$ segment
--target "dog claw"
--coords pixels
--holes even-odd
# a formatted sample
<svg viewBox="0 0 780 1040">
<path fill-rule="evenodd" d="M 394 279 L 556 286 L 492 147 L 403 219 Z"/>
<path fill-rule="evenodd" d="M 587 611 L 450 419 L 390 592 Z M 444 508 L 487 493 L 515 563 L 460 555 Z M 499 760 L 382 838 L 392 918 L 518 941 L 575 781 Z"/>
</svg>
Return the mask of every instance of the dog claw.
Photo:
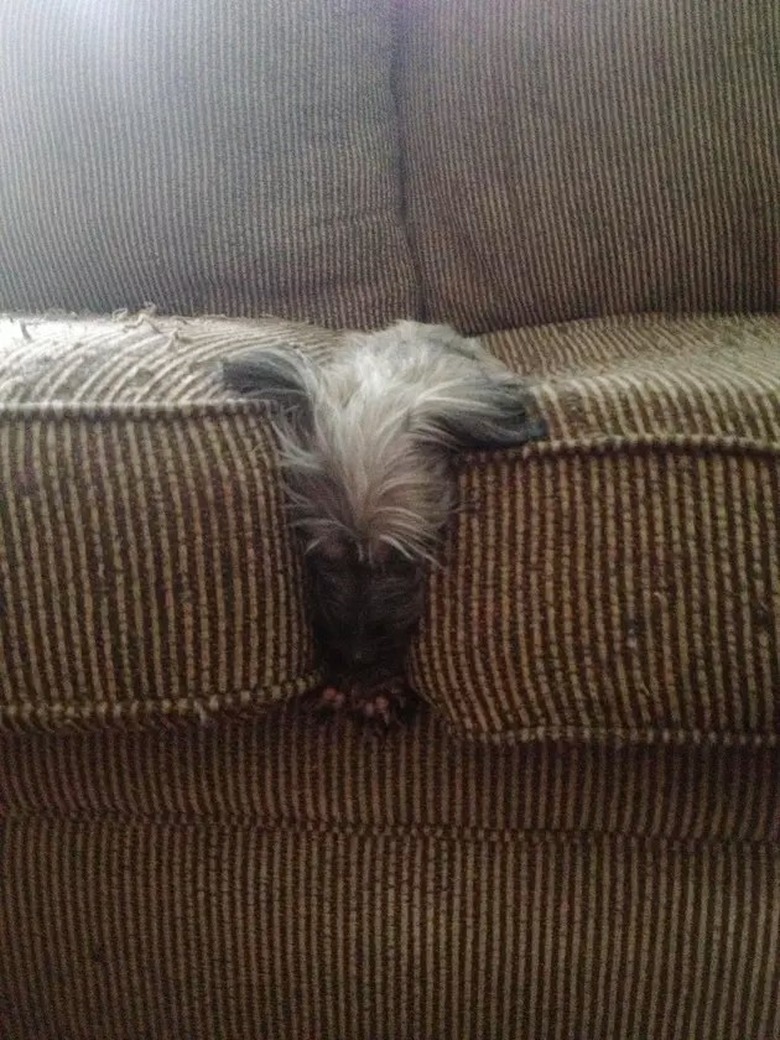
<svg viewBox="0 0 780 1040">
<path fill-rule="evenodd" d="M 380 694 L 372 699 L 364 700 L 355 705 L 356 711 L 369 719 L 383 722 L 388 725 L 391 720 L 391 702 L 389 698 Z"/>
<path fill-rule="evenodd" d="M 308 711 L 316 715 L 325 716 L 332 716 L 341 713 L 346 703 L 346 696 L 337 686 L 329 685 L 318 690 L 314 690 L 305 696 L 304 703 Z"/>
<path fill-rule="evenodd" d="M 320 699 L 321 707 L 333 710 L 337 710 L 342 707 L 346 699 L 344 693 L 340 690 L 333 686 L 328 686 L 323 689 Z"/>
<path fill-rule="evenodd" d="M 416 697 L 403 679 L 393 679 L 369 688 L 356 686 L 351 689 L 349 708 L 351 712 L 367 721 L 386 728 L 409 719 L 413 713 L 416 703 Z"/>
<path fill-rule="evenodd" d="M 409 719 L 413 713 L 418 700 L 403 679 L 391 679 L 375 685 L 363 685 L 356 682 L 346 686 L 346 692 L 340 685 L 328 684 L 310 698 L 311 709 L 317 714 L 323 716 L 335 716 L 346 713 L 377 727 L 384 729 Z"/>
</svg>

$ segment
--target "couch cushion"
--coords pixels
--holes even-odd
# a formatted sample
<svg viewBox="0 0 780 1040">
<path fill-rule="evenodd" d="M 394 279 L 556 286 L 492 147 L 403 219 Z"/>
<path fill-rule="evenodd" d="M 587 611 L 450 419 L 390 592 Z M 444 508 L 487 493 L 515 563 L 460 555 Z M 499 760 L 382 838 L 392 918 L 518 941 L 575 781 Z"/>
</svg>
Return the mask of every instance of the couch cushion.
<svg viewBox="0 0 780 1040">
<path fill-rule="evenodd" d="M 461 469 L 461 499 L 467 508 L 456 516 L 445 551 L 446 566 L 431 574 L 430 607 L 413 665 L 418 683 L 462 730 L 488 736 L 591 738 L 605 736 L 629 740 L 776 742 L 780 725 L 780 318 L 674 320 L 637 319 L 575 323 L 486 337 L 487 344 L 506 361 L 538 375 L 537 396 L 549 423 L 551 440 L 512 454 L 498 453 L 471 460 Z"/>
<path fill-rule="evenodd" d="M 446 566 L 431 573 L 427 612 L 412 660 L 413 679 L 438 713 L 460 734 L 505 741 L 536 739 L 777 743 L 780 726 L 780 318 L 610 319 L 515 332 L 486 339 L 498 356 L 535 379 L 534 392 L 549 422 L 551 439 L 517 451 L 463 457 L 460 472 L 462 505 L 442 550 Z M 111 717 L 200 713 L 272 702 L 317 680 L 294 553 L 289 543 L 263 405 L 225 400 L 217 374 L 218 359 L 270 336 L 296 341 L 308 349 L 337 347 L 337 334 L 276 322 L 192 321 L 143 315 L 110 319 L 5 321 L 0 328 L 0 462 L 3 488 L 0 704 L 4 721 L 47 723 Z"/>
<path fill-rule="evenodd" d="M 662 311 L 774 310 L 780 306 L 779 239 L 780 166 L 776 114 L 780 109 L 780 37 L 775 0 L 681 0 L 674 2 L 539 0 L 418 0 L 403 5 L 404 37 L 401 91 L 407 163 L 407 213 L 430 319 L 455 320 L 467 329 L 484 331 L 605 314 Z"/>
<path fill-rule="evenodd" d="M 111 310 L 152 300 L 170 312 L 295 315 L 328 323 L 370 325 L 413 310 L 411 270 L 399 215 L 397 136 L 391 86 L 390 0 L 366 4 L 356 0 L 230 0 L 160 0 L 153 4 L 52 3 L 36 0 L 0 10 L 0 209 L 0 308 Z"/>
<path fill-rule="evenodd" d="M 0 414 L 2 488 L 0 654 L 3 710 L 8 718 L 46 723 L 204 713 L 303 691 L 317 680 L 310 635 L 302 613 L 298 561 L 290 545 L 270 433 L 261 404 L 223 401 L 215 372 L 220 355 L 280 334 L 281 323 L 159 321 L 144 313 L 131 319 L 3 323 L 2 397 L 8 402 Z M 289 325 L 285 336 L 306 343 L 313 335 L 306 327 Z M 315 341 L 328 337 L 319 329 Z"/>
</svg>

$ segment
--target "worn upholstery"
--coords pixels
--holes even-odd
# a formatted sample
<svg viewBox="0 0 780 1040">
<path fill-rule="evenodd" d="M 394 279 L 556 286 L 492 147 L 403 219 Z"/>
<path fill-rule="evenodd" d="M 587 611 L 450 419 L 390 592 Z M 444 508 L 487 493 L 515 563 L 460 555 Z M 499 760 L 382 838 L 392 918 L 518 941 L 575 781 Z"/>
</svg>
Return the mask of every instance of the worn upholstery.
<svg viewBox="0 0 780 1040">
<path fill-rule="evenodd" d="M 780 733 L 780 530 L 780 320 L 704 318 L 598 321 L 494 335 L 485 341 L 511 368 L 533 374 L 533 388 L 551 438 L 516 451 L 464 458 L 459 468 L 461 504 L 430 580 L 430 597 L 411 669 L 420 691 L 459 732 L 508 739 L 558 737 L 772 744 Z M 262 340 L 296 342 L 304 349 L 338 349 L 338 335 L 312 326 L 163 318 L 145 314 L 66 321 L 8 319 L 0 325 L 0 478 L 5 489 L 0 645 L 7 668 L 0 680 L 0 720 L 36 723 L 199 713 L 270 702 L 313 686 L 318 676 L 304 606 L 299 567 L 284 519 L 281 488 L 264 404 L 227 399 L 219 378 L 219 360 Z"/>
<path fill-rule="evenodd" d="M 254 342 L 280 338 L 309 350 L 338 349 L 338 335 L 312 326 L 140 316 L 79 320 L 7 319 L 0 328 L 0 481 L 3 487 L 0 719 L 6 731 L 0 777 L 6 812 L 0 922 L 0 974 L 10 1035 L 45 1037 L 271 1037 L 632 1036 L 770 1036 L 778 1029 L 780 852 L 778 484 L 780 480 L 780 324 L 775 317 L 611 320 L 495 334 L 485 341 L 504 361 L 530 374 L 553 439 L 517 451 L 463 458 L 460 470 L 461 507 L 430 580 L 427 610 L 411 669 L 427 705 L 414 725 L 378 739 L 354 721 L 316 722 L 297 696 L 317 679 L 295 553 L 284 526 L 273 445 L 263 405 L 227 400 L 218 378 L 219 359 Z"/>
<path fill-rule="evenodd" d="M 0 320 L 0 1039 L 18 1040 L 771 1040 L 780 1030 L 780 283 L 778 275 L 778 6 L 770 0 L 528 2 L 295 0 L 28 3 L 0 5 Z M 299 695 L 319 679 L 295 547 L 287 531 L 273 437 L 263 405 L 227 396 L 217 375 L 221 359 L 252 344 L 281 339 L 312 351 L 339 349 L 340 327 L 372 327 L 401 316 L 445 320 L 483 335 L 486 346 L 529 380 L 550 437 L 521 449 L 458 459 L 459 508 L 443 541 L 409 668 L 424 704 L 415 721 L 379 736 L 352 719 L 313 720 Z"/>
</svg>

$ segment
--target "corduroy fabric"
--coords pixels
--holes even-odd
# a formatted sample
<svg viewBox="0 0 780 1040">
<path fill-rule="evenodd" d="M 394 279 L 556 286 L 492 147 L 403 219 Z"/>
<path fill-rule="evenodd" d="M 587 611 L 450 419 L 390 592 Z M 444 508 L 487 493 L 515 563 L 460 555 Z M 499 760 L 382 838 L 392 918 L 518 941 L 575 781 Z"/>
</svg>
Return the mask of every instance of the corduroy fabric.
<svg viewBox="0 0 780 1040">
<path fill-rule="evenodd" d="M 600 444 L 557 443 L 505 461 L 492 460 L 466 467 L 461 479 L 461 499 L 469 505 L 456 519 L 442 567 L 431 574 L 426 622 L 415 649 L 412 673 L 417 685 L 457 726 L 477 735 L 531 739 L 537 736 L 671 741 L 776 742 L 780 729 L 780 451 L 714 439 L 688 439 L 662 444 L 628 438 Z"/>
<path fill-rule="evenodd" d="M 291 1040 L 310 1036 L 362 1040 L 425 1040 L 576 1037 L 580 1040 L 739 1040 L 775 1037 L 780 1029 L 780 763 L 775 750 L 570 747 L 545 744 L 498 749 L 456 741 L 430 716 L 378 740 L 353 721 L 316 725 L 288 704 L 253 723 L 210 722 L 142 732 L 7 736 L 1 741 L 0 787 L 5 793 L 5 825 L 0 857 L 0 1022 L 12 1040 L 137 1040 L 140 1036 L 200 1040 Z"/>
<path fill-rule="evenodd" d="M 299 561 L 291 546 L 265 406 L 247 401 L 225 403 L 217 371 L 221 356 L 279 337 L 312 349 L 337 341 L 327 330 L 285 322 L 160 319 L 146 312 L 112 319 L 0 321 L 0 395 L 7 404 L 0 417 L 0 586 L 7 609 L 0 613 L 1 713 L 6 722 L 46 725 L 211 712 L 220 708 L 238 709 L 304 691 L 318 681 L 310 630 L 303 613 Z"/>
<path fill-rule="evenodd" d="M 315 325 L 268 318 L 244 320 L 213 316 L 197 318 L 158 315 L 152 306 L 133 314 L 121 309 L 110 317 L 50 315 L 0 315 L 0 403 L 7 405 L 92 407 L 107 408 L 130 406 L 151 409 L 162 405 L 162 411 L 180 406 L 223 403 L 225 396 L 218 372 L 222 359 L 253 347 L 282 342 L 314 354 L 335 349 L 340 341 L 340 334 Z"/>
<path fill-rule="evenodd" d="M 517 451 L 463 459 L 461 507 L 442 550 L 444 566 L 431 574 L 427 611 L 411 664 L 415 684 L 457 732 L 485 738 L 774 743 L 780 732 L 780 533 L 780 320 L 757 317 L 602 321 L 491 337 L 488 344 L 513 367 L 536 376 L 534 391 L 549 422 L 552 440 Z M 270 702 L 311 685 L 317 677 L 296 562 L 285 527 L 281 492 L 263 405 L 225 401 L 216 366 L 222 356 L 275 336 L 310 348 L 337 349 L 338 337 L 309 327 L 270 322 L 186 321 L 142 316 L 65 322 L 6 320 L 2 333 L 0 448 L 4 497 L 0 580 L 6 609 L 0 617 L 2 719 L 8 723 L 52 724 L 141 715 L 203 713 Z"/>
<path fill-rule="evenodd" d="M 89 721 L 150 714 L 200 713 L 303 692 L 317 681 L 309 629 L 303 618 L 298 559 L 291 547 L 278 478 L 273 469 L 269 428 L 258 408 L 237 407 L 73 411 L 52 409 L 23 414 L 19 423 L 0 421 L 0 467 L 4 486 L 2 584 L 6 608 L 0 630 L 4 716 L 11 722 Z"/>
<path fill-rule="evenodd" d="M 66 4 L 32 0 L 0 9 L 0 309 L 44 310 L 54 306 L 101 311 L 153 301 L 169 312 L 251 315 L 270 312 L 338 325 L 372 325 L 415 310 L 412 270 L 400 215 L 398 137 L 391 80 L 394 66 L 391 7 L 387 0 L 230 0 L 160 0 L 127 4 L 72 0 Z"/>
<path fill-rule="evenodd" d="M 662 311 L 776 310 L 780 305 L 780 136 L 777 132 L 780 90 L 780 8 L 774 0 L 629 0 L 522 0 L 410 0 L 402 5 L 399 87 L 406 177 L 406 211 L 428 319 L 456 321 L 467 330 L 481 332 L 605 314 Z"/>
</svg>

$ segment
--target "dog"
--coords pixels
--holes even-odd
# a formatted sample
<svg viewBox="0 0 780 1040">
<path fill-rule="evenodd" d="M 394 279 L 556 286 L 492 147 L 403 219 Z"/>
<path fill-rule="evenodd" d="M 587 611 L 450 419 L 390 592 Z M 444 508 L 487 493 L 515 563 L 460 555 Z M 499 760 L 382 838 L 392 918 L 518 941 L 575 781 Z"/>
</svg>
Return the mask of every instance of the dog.
<svg viewBox="0 0 780 1040">
<path fill-rule="evenodd" d="M 247 351 L 223 363 L 227 388 L 272 402 L 291 520 L 301 545 L 310 594 L 311 620 L 328 681 L 316 701 L 321 708 L 342 709 L 384 724 L 406 717 L 416 699 L 404 676 L 408 651 L 423 610 L 425 577 L 455 503 L 454 458 L 463 451 L 514 447 L 546 435 L 527 384 L 485 351 L 475 339 L 464 338 L 449 327 L 403 321 L 379 332 L 350 334 L 326 356 L 318 357 L 284 345 Z"/>
</svg>

